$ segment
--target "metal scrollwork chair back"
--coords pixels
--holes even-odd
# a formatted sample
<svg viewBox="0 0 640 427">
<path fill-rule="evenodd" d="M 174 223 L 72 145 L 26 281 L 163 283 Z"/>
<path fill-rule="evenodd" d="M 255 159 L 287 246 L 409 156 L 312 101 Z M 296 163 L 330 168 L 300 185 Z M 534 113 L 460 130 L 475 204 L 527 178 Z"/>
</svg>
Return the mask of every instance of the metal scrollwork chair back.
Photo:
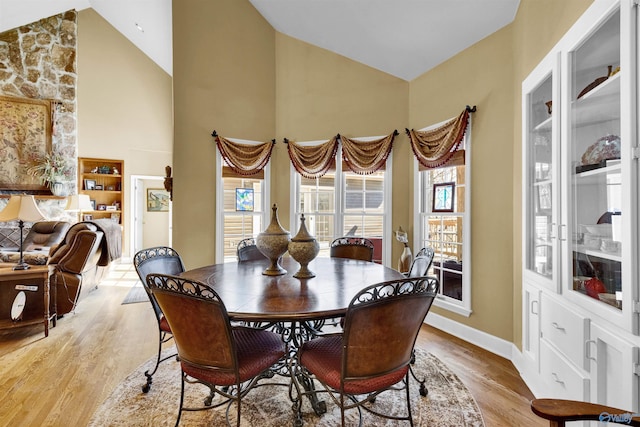
<svg viewBox="0 0 640 427">
<path fill-rule="evenodd" d="M 373 258 L 374 246 L 371 240 L 361 237 L 344 236 L 333 240 L 330 246 L 330 257 L 347 258 L 372 262 Z"/>
<path fill-rule="evenodd" d="M 254 237 L 242 239 L 237 246 L 237 258 L 239 262 L 246 261 L 268 259 L 258 250 Z"/>
<path fill-rule="evenodd" d="M 152 383 L 152 378 L 157 370 L 160 363 L 174 356 L 173 354 L 161 359 L 162 345 L 171 340 L 172 336 L 170 328 L 155 298 L 147 286 L 146 277 L 149 273 L 161 273 L 174 275 L 185 271 L 185 267 L 182 259 L 178 253 L 172 248 L 164 246 L 155 247 L 144 249 L 136 253 L 133 260 L 134 267 L 147 294 L 154 311 L 158 325 L 159 337 L 158 351 L 156 363 L 152 370 L 145 371 L 144 375 L 146 376 L 147 380 L 142 389 L 144 393 L 148 392 Z"/>
<path fill-rule="evenodd" d="M 434 256 L 434 252 L 433 248 L 429 247 L 425 247 L 420 250 L 417 254 L 412 262 L 409 270 L 406 274 L 407 277 L 411 277 L 426 276 L 431 265 L 433 261 Z"/>
<path fill-rule="evenodd" d="M 298 353 L 298 362 L 302 375 L 319 381 L 335 402 L 341 409 L 342 423 L 344 426 L 344 410 L 353 408 L 364 409 L 378 416 L 391 419 L 407 420 L 412 425 L 409 385 L 409 367 L 417 335 L 439 289 L 439 281 L 434 277 L 414 277 L 384 282 L 364 288 L 352 300 L 347 310 L 343 333 L 318 337 L 303 344 Z M 363 405 L 374 400 L 377 395 L 387 390 L 395 390 L 401 381 L 406 394 L 406 415 L 394 416 L 377 412 L 374 405 Z M 371 357 L 372 353 L 381 357 Z"/>
<path fill-rule="evenodd" d="M 408 272 L 403 274 L 408 277 L 413 277 L 426 276 L 434 258 L 434 250 L 430 247 L 423 247 L 417 254 L 412 263 Z M 423 396 L 427 396 L 428 392 L 426 385 L 426 378 L 419 379 L 415 373 L 412 366 L 415 362 L 415 353 L 412 357 L 410 368 L 410 374 L 419 384 L 419 393 Z"/>
<path fill-rule="evenodd" d="M 179 360 L 182 372 L 180 404 L 176 427 L 179 423 L 183 410 L 200 410 L 209 409 L 227 404 L 227 424 L 229 424 L 229 409 L 234 401 L 237 407 L 237 426 L 240 426 L 241 401 L 252 388 L 258 385 L 258 379 L 283 358 L 286 348 L 280 336 L 270 331 L 243 327 L 232 327 L 224 303 L 213 289 L 204 283 L 177 276 L 158 274 L 148 274 L 147 283 L 163 311 L 172 330 L 178 351 Z M 200 383 L 209 387 L 210 393 L 205 400 L 204 406 L 195 408 L 184 408 L 184 397 L 185 383 Z M 220 395 L 223 400 L 212 404 L 214 394 Z"/>
</svg>

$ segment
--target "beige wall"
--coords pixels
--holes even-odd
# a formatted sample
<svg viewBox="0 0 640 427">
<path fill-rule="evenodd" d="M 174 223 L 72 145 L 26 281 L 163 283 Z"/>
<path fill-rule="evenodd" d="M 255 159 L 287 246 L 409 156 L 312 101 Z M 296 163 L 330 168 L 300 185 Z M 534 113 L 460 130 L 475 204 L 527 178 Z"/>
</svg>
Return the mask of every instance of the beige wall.
<svg viewBox="0 0 640 427">
<path fill-rule="evenodd" d="M 123 159 L 125 163 L 125 239 L 123 250 L 125 256 L 129 255 L 129 236 L 126 229 L 132 224 L 130 175 L 165 175 L 165 165 L 172 165 L 173 137 L 172 94 L 172 78 L 92 9 L 84 9 L 78 15 L 78 156 L 85 157 Z"/>
<path fill-rule="evenodd" d="M 211 133 L 215 129 L 220 135 L 267 142 L 275 137 L 275 32 L 247 0 L 224 0 L 208 1 L 186 0 L 173 3 L 175 136 L 174 153 L 173 241 L 175 247 L 182 255 L 188 268 L 214 263 L 215 257 L 215 199 L 215 143 Z"/>
<path fill-rule="evenodd" d="M 459 114 L 466 105 L 477 105 L 478 111 L 473 116 L 472 151 L 472 315 L 467 318 L 434 308 L 435 312 L 520 346 L 521 313 L 520 162 L 521 81 L 585 9 L 591 4 L 591 0 L 523 0 L 515 22 L 409 83 L 273 31 L 246 1 L 224 0 L 210 3 L 191 0 L 174 5 L 175 175 L 174 204 L 174 246 L 184 256 L 189 268 L 213 262 L 215 243 L 215 147 L 209 133 L 214 129 L 226 136 L 260 140 L 288 138 L 294 140 L 325 139 L 339 132 L 349 136 L 386 134 L 397 128 L 400 132 L 393 153 L 393 229 L 400 225 L 412 233 L 412 189 L 412 156 L 403 127 L 420 128 Z M 285 145 L 279 142 L 274 149 L 271 198 L 278 204 L 281 223 L 289 224 L 289 168 Z M 392 260 L 400 255 L 401 247 L 393 244 Z"/>
<path fill-rule="evenodd" d="M 514 122 L 512 100 L 514 96 L 514 86 L 508 83 L 513 79 L 513 43 L 512 28 L 507 27 L 473 46 L 410 83 L 410 126 L 417 129 L 458 115 L 467 105 L 476 106 L 478 111 L 472 115 L 470 180 L 472 199 L 470 209 L 472 216 L 471 232 L 472 314 L 469 318 L 449 313 L 434 307 L 433 311 L 501 338 L 510 340 L 512 333 L 512 258 L 513 244 L 510 224 L 513 220 L 511 191 L 513 173 L 512 150 L 518 142 L 513 136 Z"/>
<path fill-rule="evenodd" d="M 276 132 L 279 142 L 274 150 L 272 168 L 273 173 L 272 182 L 272 201 L 279 205 L 278 215 L 282 224 L 289 224 L 290 192 L 290 162 L 285 144 L 281 142 L 284 138 L 296 141 L 327 140 L 339 133 L 348 137 L 387 135 L 397 129 L 403 134 L 397 140 L 393 153 L 394 165 L 408 153 L 409 149 L 404 132 L 408 110 L 407 98 L 409 86 L 407 82 L 330 52 L 278 33 L 276 37 Z M 396 230 L 399 223 L 407 227 L 409 219 L 408 212 L 397 210 L 397 206 L 403 204 L 406 199 L 406 185 L 410 181 L 404 166 L 398 165 L 399 178 L 394 171 L 393 184 L 400 191 L 394 191 L 393 210 L 393 225 Z M 402 245 L 398 244 L 395 259 L 399 256 Z"/>
</svg>

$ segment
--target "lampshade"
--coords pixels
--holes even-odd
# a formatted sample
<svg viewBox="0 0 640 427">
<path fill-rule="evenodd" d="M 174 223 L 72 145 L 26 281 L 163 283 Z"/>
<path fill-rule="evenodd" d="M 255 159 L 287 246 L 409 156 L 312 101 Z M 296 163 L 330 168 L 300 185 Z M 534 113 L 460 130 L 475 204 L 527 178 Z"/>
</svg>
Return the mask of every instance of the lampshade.
<svg viewBox="0 0 640 427">
<path fill-rule="evenodd" d="M 3 222 L 17 220 L 29 222 L 33 222 L 45 219 L 45 217 L 42 212 L 38 208 L 33 195 L 14 195 L 11 196 L 7 205 L 0 213 L 0 221 Z"/>
<path fill-rule="evenodd" d="M 94 209 L 91 204 L 89 195 L 83 194 L 78 194 L 74 195 L 68 197 L 68 201 L 67 205 L 65 209 L 67 211 L 89 211 Z"/>
</svg>

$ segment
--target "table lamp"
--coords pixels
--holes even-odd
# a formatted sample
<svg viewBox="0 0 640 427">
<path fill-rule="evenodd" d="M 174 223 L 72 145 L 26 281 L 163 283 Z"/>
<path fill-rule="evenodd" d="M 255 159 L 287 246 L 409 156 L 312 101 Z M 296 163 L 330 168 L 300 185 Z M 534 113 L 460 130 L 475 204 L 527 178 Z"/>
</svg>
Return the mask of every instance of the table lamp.
<svg viewBox="0 0 640 427">
<path fill-rule="evenodd" d="M 35 222 L 46 218 L 38 208 L 33 195 L 12 195 L 5 207 L 0 213 L 0 222 L 5 222 L 14 220 L 18 220 L 20 231 L 20 258 L 18 264 L 12 268 L 15 270 L 25 270 L 30 268 L 30 266 L 24 262 L 23 253 L 23 234 L 24 222 Z"/>
<path fill-rule="evenodd" d="M 91 204 L 89 195 L 83 194 L 78 194 L 76 195 L 69 196 L 67 204 L 65 211 L 78 212 L 78 221 L 81 221 L 83 211 L 90 211 L 94 209 Z"/>
</svg>

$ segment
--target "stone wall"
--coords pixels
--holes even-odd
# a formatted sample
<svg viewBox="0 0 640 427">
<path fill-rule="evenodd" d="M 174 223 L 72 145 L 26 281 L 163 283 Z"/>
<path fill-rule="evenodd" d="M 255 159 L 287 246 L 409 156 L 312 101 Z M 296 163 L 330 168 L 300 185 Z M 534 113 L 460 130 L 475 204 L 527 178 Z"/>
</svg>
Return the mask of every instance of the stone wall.
<svg viewBox="0 0 640 427">
<path fill-rule="evenodd" d="M 52 147 L 69 158 L 72 164 L 77 165 L 77 98 L 76 94 L 77 82 L 77 12 L 72 10 L 26 25 L 0 33 L 0 95 L 52 101 Z M 51 199 L 40 199 L 38 204 L 42 211 L 50 218 L 64 219 L 68 214 L 63 210 L 67 200 Z M 73 182 L 67 183 L 69 195 L 77 192 L 77 177 L 75 172 Z M 8 199 L 0 199 L 0 210 L 4 207 Z"/>
<path fill-rule="evenodd" d="M 77 12 L 72 10 L 0 34 L 0 95 L 37 99 L 52 100 L 52 143 L 54 148 L 68 157 L 75 165 L 77 162 L 77 116 L 76 111 L 77 99 L 76 95 L 77 79 L 76 61 L 77 43 Z M 77 179 L 69 184 L 71 192 L 75 192 Z"/>
</svg>

